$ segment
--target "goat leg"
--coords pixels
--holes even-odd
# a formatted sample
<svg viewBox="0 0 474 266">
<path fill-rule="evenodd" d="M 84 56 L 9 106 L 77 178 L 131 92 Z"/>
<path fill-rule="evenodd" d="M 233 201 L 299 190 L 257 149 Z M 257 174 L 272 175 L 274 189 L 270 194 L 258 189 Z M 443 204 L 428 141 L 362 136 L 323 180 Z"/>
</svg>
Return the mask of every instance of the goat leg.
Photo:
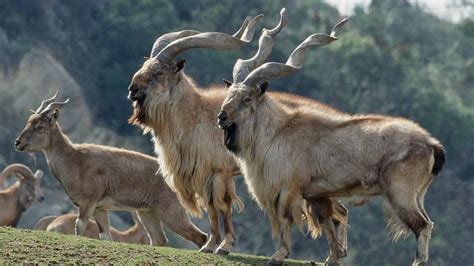
<svg viewBox="0 0 474 266">
<path fill-rule="evenodd" d="M 113 240 L 110 231 L 110 224 L 109 220 L 108 211 L 103 209 L 95 209 L 94 213 L 93 211 L 93 216 L 98 226 L 99 230 L 99 235 L 101 240 Z"/>
</svg>

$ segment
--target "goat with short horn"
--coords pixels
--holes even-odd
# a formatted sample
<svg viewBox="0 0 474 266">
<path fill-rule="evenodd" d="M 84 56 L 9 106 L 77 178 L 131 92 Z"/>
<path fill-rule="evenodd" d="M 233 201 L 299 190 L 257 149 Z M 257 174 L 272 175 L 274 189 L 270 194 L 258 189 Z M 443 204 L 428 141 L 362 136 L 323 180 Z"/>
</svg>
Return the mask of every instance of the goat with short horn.
<svg viewBox="0 0 474 266">
<path fill-rule="evenodd" d="M 16 226 L 23 212 L 25 211 L 36 201 L 42 202 L 44 198 L 40 185 L 40 181 L 43 175 L 43 173 L 40 169 L 33 173 L 30 168 L 25 165 L 19 163 L 8 165 L 0 174 L 0 184 L 2 185 L 9 176 L 15 175 L 19 180 L 12 185 L 10 187 L 0 191 L 0 226 Z"/>
<path fill-rule="evenodd" d="M 34 114 L 30 116 L 24 129 L 20 134 L 15 142 L 15 150 L 32 152 L 41 151 L 45 154 L 48 165 L 52 173 L 60 182 L 73 203 L 79 208 L 79 214 L 75 223 L 75 235 L 84 235 L 89 219 L 93 217 L 97 223 L 101 239 L 109 240 L 114 238 L 110 232 L 108 209 L 129 210 L 137 210 L 142 222 L 151 239 L 151 245 L 164 245 L 168 242 L 163 229 L 163 225 L 201 248 L 206 242 L 207 236 L 196 227 L 190 220 L 185 210 L 179 202 L 175 194 L 164 181 L 163 177 L 156 173 L 159 169 L 159 165 L 154 158 L 137 152 L 106 146 L 91 144 L 75 144 L 63 133 L 58 121 L 60 109 L 68 103 L 69 99 L 63 102 L 55 102 L 56 94 L 54 98 L 44 101 Z"/>
</svg>

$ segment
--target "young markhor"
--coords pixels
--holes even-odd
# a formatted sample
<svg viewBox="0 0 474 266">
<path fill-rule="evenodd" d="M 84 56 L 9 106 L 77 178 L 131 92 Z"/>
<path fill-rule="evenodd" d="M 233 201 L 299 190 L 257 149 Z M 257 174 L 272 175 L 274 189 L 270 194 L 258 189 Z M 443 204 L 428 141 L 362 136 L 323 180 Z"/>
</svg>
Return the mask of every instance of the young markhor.
<svg viewBox="0 0 474 266">
<path fill-rule="evenodd" d="M 56 94 L 53 98 L 43 101 L 40 107 L 30 116 L 24 129 L 15 142 L 15 148 L 19 151 L 41 151 L 45 154 L 50 170 L 62 185 L 72 201 L 79 209 L 79 215 L 76 221 L 75 230 L 75 235 L 83 235 L 88 221 L 92 216 L 99 226 L 100 238 L 108 240 L 112 239 L 110 231 L 108 209 L 132 211 L 137 210 L 141 220 L 151 238 L 151 245 L 166 245 L 167 239 L 161 224 L 202 248 L 208 236 L 192 224 L 185 210 L 179 202 L 176 195 L 169 187 L 161 176 L 156 174 L 159 168 L 157 161 L 152 157 L 140 153 L 118 148 L 92 144 L 73 144 L 62 131 L 58 123 L 59 111 L 68 101 L 62 102 L 54 102 Z"/>
</svg>

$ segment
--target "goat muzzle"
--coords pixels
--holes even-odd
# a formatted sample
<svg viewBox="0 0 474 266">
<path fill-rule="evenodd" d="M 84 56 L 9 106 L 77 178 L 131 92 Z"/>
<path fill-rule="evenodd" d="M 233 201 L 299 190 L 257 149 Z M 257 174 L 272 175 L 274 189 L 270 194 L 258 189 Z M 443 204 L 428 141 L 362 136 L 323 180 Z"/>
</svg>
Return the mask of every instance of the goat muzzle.
<svg viewBox="0 0 474 266">
<path fill-rule="evenodd" d="M 16 139 L 14 143 L 14 146 L 15 150 L 20 151 L 22 151 L 26 145 L 26 144 L 21 141 L 20 139 Z"/>
<path fill-rule="evenodd" d="M 226 112 L 222 110 L 223 111 L 220 111 L 217 117 L 218 119 L 218 124 L 221 129 L 225 129 L 230 125 L 229 121 L 228 117 L 229 118 Z"/>
</svg>

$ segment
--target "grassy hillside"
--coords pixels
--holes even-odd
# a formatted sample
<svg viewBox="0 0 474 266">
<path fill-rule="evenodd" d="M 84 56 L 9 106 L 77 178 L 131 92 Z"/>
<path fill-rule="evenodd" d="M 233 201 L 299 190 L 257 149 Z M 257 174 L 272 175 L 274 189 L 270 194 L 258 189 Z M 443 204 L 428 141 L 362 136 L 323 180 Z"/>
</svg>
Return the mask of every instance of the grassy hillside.
<svg viewBox="0 0 474 266">
<path fill-rule="evenodd" d="M 269 258 L 263 257 L 239 254 L 234 254 L 226 256 L 199 253 L 197 250 L 187 250 L 164 247 L 159 248 L 147 246 L 95 240 L 82 237 L 78 237 L 40 231 L 22 230 L 5 227 L 0 227 L 0 264 L 11 263 L 62 263 L 101 264 L 105 263 L 122 264 L 150 263 L 163 264 L 167 263 L 192 264 L 265 264 Z M 289 265 L 307 265 L 311 262 L 296 261 L 288 260 Z"/>
</svg>

